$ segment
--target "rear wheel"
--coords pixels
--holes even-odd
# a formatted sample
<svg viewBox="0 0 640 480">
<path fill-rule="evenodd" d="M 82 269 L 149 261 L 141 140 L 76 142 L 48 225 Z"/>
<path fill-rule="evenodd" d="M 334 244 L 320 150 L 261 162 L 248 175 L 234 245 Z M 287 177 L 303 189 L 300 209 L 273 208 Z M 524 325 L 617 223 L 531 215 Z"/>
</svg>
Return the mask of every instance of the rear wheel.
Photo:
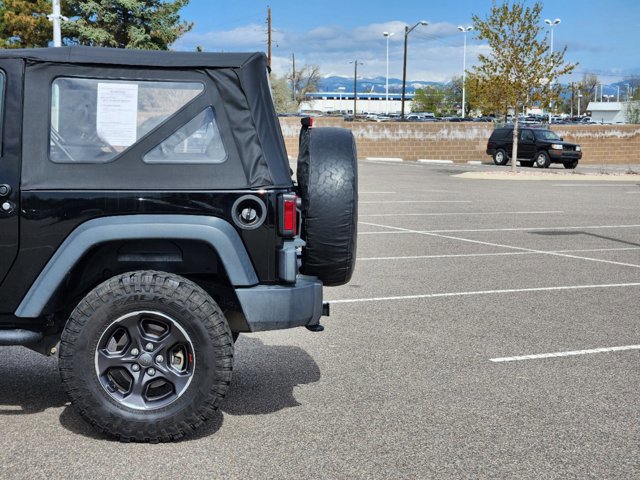
<svg viewBox="0 0 640 480">
<path fill-rule="evenodd" d="M 575 161 L 564 162 L 563 164 L 566 169 L 574 169 L 576 168 L 578 164 L 578 160 L 573 160 Z"/>
<path fill-rule="evenodd" d="M 507 153 L 502 149 L 498 149 L 494 154 L 493 159 L 495 164 L 501 166 L 505 165 L 508 163 L 509 159 Z"/>
<path fill-rule="evenodd" d="M 536 154 L 535 163 L 538 168 L 548 168 L 550 164 L 550 159 L 548 153 L 545 151 L 541 151 Z"/>
<path fill-rule="evenodd" d="M 95 427 L 122 440 L 152 442 L 175 440 L 198 427 L 214 415 L 229 386 L 233 359 L 233 339 L 225 318 L 216 303 L 199 286 L 179 276 L 161 272 L 145 271 L 124 274 L 113 278 L 98 286 L 81 301 L 71 315 L 62 335 L 59 365 L 64 387 L 82 416 Z"/>
</svg>

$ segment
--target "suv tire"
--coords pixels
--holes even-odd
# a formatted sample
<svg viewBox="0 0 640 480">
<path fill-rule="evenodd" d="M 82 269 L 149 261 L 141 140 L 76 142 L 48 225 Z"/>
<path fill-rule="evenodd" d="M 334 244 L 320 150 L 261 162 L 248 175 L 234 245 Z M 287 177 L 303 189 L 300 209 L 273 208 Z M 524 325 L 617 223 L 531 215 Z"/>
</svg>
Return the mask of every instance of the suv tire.
<svg viewBox="0 0 640 480">
<path fill-rule="evenodd" d="M 540 150 L 536 155 L 535 159 L 535 163 L 538 168 L 548 168 L 550 164 L 550 160 L 549 156 L 547 152 L 543 150 Z"/>
<path fill-rule="evenodd" d="M 507 164 L 509 160 L 509 158 L 505 150 L 502 149 L 498 149 L 494 154 L 493 158 L 494 162 L 496 165 L 503 166 Z"/>
<path fill-rule="evenodd" d="M 61 340 L 59 367 L 64 387 L 79 412 L 89 423 L 123 441 L 158 442 L 178 439 L 213 417 L 230 384 L 233 359 L 233 339 L 226 320 L 219 307 L 204 290 L 192 282 L 174 274 L 152 271 L 137 271 L 113 277 L 95 288 L 76 306 L 65 327 Z"/>
<path fill-rule="evenodd" d="M 574 160 L 569 162 L 564 162 L 563 164 L 566 169 L 575 169 L 577 166 L 579 162 L 578 160 Z"/>
<path fill-rule="evenodd" d="M 297 169 L 297 176 L 302 202 L 303 217 L 302 236 L 306 243 L 302 250 L 302 265 L 301 270 L 303 274 L 317 276 L 326 286 L 336 286 L 345 284 L 350 280 L 355 264 L 357 228 L 357 155 L 355 141 L 351 131 L 337 128 L 309 128 L 301 134 L 300 151 Z"/>
</svg>

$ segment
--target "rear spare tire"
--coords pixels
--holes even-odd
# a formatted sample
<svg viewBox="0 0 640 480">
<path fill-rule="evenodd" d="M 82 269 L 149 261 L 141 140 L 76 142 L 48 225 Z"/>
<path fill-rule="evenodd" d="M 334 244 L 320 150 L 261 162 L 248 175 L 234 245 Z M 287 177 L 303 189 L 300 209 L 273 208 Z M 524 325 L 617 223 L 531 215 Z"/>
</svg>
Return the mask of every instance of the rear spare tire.
<svg viewBox="0 0 640 480">
<path fill-rule="evenodd" d="M 302 260 L 301 273 L 316 276 L 327 286 L 336 286 L 345 284 L 350 280 L 355 266 L 357 225 L 357 156 L 355 140 L 350 130 L 336 128 L 305 128 L 301 131 L 297 175 L 303 215 L 301 234 L 307 245 L 302 249 Z"/>
</svg>

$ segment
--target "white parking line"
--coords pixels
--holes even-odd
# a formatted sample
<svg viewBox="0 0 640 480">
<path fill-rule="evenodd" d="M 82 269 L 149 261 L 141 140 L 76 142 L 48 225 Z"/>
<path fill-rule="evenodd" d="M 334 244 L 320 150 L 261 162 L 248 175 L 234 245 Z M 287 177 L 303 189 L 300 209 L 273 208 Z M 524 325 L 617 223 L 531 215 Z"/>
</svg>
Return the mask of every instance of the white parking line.
<svg viewBox="0 0 640 480">
<path fill-rule="evenodd" d="M 357 261 L 372 261 L 395 260 L 435 259 L 444 258 L 473 257 L 496 256 L 530 255 L 539 254 L 536 252 L 525 252 L 507 252 L 485 253 L 463 254 L 420 255 L 411 256 L 377 257 L 358 257 Z M 620 247 L 618 248 L 581 249 L 557 250 L 550 251 L 554 253 L 571 253 L 594 252 L 624 251 L 635 250 L 640 250 L 640 247 Z"/>
<path fill-rule="evenodd" d="M 565 213 L 562 211 L 516 211 L 514 212 L 459 212 L 437 213 L 403 213 L 381 214 L 375 214 L 359 215 L 360 218 L 379 217 L 415 216 L 459 216 L 472 215 L 476 216 L 483 215 L 498 215 L 521 214 L 546 214 Z"/>
<path fill-rule="evenodd" d="M 469 296 L 520 293 L 542 292 L 593 289 L 619 288 L 628 287 L 640 287 L 640 283 L 622 283 L 620 284 L 579 285 L 569 286 L 543 287 L 515 289 L 473 291 L 425 294 L 363 298 L 328 300 L 330 304 L 341 304 L 388 301 L 400 300 L 421 299 Z"/>
<path fill-rule="evenodd" d="M 592 226 L 570 226 L 548 227 L 531 227 L 509 228 L 464 229 L 427 230 L 408 230 L 410 229 L 400 230 L 377 231 L 371 232 L 360 232 L 361 235 L 386 234 L 427 234 L 450 233 L 495 232 L 522 231 L 552 231 L 575 230 L 609 229 L 626 228 L 640 228 L 640 224 L 633 224 L 631 225 L 614 225 Z M 383 228 L 394 229 L 395 227 L 380 225 Z M 359 222 L 363 224 L 369 224 L 365 222 Z"/>
<path fill-rule="evenodd" d="M 359 194 L 395 194 L 398 192 L 392 191 L 360 191 Z"/>
<path fill-rule="evenodd" d="M 549 251 L 544 251 L 521 247 L 469 239 L 447 235 L 421 232 L 403 228 L 364 222 L 361 222 L 365 225 L 388 228 L 404 231 L 411 231 L 415 233 L 419 233 L 424 235 L 466 242 L 521 251 L 532 252 L 548 255 L 584 260 L 595 262 L 624 266 L 636 268 L 640 268 L 640 265 L 593 258 L 573 255 Z"/>
<path fill-rule="evenodd" d="M 609 347 L 590 349 L 559 352 L 527 355 L 495 358 L 489 359 L 492 362 L 509 362 L 527 360 L 541 359 L 563 357 L 592 354 L 634 350 L 640 350 L 640 345 L 630 345 L 626 346 Z"/>
<path fill-rule="evenodd" d="M 469 200 L 410 200 L 388 200 L 386 201 L 359 201 L 358 204 L 387 204 L 408 203 L 467 203 L 473 203 Z"/>
<path fill-rule="evenodd" d="M 631 187 L 636 185 L 632 183 L 628 184 L 618 183 L 620 184 L 552 184 L 552 186 L 557 187 L 619 187 L 617 188 L 624 187 Z M 635 180 L 628 180 L 632 182 Z"/>
</svg>

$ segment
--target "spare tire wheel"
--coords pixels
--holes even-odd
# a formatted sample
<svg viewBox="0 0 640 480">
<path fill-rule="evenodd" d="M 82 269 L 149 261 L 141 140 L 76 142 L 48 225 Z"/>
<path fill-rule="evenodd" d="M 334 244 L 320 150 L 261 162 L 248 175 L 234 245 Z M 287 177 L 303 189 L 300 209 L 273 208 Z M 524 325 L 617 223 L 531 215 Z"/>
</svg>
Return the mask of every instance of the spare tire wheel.
<svg viewBox="0 0 640 480">
<path fill-rule="evenodd" d="M 351 131 L 339 128 L 305 128 L 301 130 L 299 154 L 297 168 L 297 179 L 302 200 L 302 237 L 307 244 L 302 250 L 302 260 L 301 273 L 316 276 L 327 286 L 336 286 L 346 284 L 351 278 L 355 265 L 357 225 L 357 156 L 355 140 Z"/>
</svg>

